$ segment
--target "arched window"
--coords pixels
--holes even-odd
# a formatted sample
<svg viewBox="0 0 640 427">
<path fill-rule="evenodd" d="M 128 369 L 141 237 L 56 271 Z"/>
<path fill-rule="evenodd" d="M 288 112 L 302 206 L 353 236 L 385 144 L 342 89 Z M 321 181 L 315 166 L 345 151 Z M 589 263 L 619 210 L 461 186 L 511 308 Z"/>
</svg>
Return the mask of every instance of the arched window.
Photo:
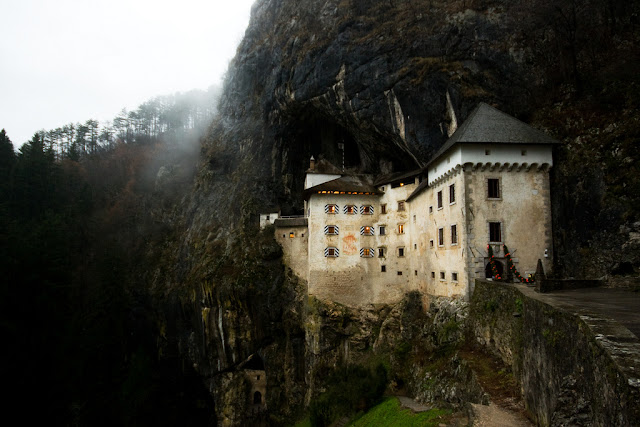
<svg viewBox="0 0 640 427">
<path fill-rule="evenodd" d="M 490 262 L 486 264 L 485 271 L 485 278 L 492 278 L 493 274 L 491 266 Z M 501 262 L 495 259 L 496 269 L 500 277 L 503 277 L 503 266 Z"/>
</svg>

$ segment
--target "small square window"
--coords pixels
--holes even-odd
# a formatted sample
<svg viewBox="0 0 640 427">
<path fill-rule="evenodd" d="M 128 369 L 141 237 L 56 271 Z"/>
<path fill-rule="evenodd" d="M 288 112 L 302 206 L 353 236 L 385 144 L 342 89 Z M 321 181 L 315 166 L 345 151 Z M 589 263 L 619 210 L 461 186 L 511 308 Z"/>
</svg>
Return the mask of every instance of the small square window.
<svg viewBox="0 0 640 427">
<path fill-rule="evenodd" d="M 454 272 L 452 274 L 452 281 L 457 282 L 458 280 L 458 273 Z"/>
<path fill-rule="evenodd" d="M 526 156 L 527 154 L 527 150 L 521 150 L 521 154 L 522 156 Z"/>
<path fill-rule="evenodd" d="M 333 204 L 329 204 L 325 205 L 325 213 L 332 214 L 336 214 L 338 209 L 337 205 Z"/>
<path fill-rule="evenodd" d="M 397 271 L 397 275 L 399 276 L 403 275 L 402 271 Z"/>
<path fill-rule="evenodd" d="M 339 227 L 335 225 L 329 225 L 325 226 L 325 234 L 328 235 L 338 235 L 339 233 Z"/>
<path fill-rule="evenodd" d="M 303 233 L 302 232 L 301 237 L 304 238 L 305 234 Z"/>
<path fill-rule="evenodd" d="M 386 226 L 382 225 L 384 226 L 379 226 L 379 235 L 386 235 Z"/>
<path fill-rule="evenodd" d="M 382 204 L 381 207 L 380 212 L 381 214 L 385 214 L 387 213 L 386 210 L 387 205 L 386 204 Z M 383 186 L 383 190 L 384 192 L 384 188 Z"/>
<path fill-rule="evenodd" d="M 487 149 L 485 149 L 485 155 L 489 155 L 491 154 L 491 150 Z"/>
<path fill-rule="evenodd" d="M 405 248 L 403 247 L 399 247 L 398 250 L 398 257 L 404 257 L 405 255 Z"/>
<path fill-rule="evenodd" d="M 354 205 L 347 205 L 345 206 L 344 207 L 344 213 L 352 215 L 357 213 L 356 208 Z"/>
<path fill-rule="evenodd" d="M 373 206 L 369 205 L 365 205 L 361 206 L 361 211 L 360 213 L 364 215 L 371 215 L 374 213 L 374 209 Z"/>
<path fill-rule="evenodd" d="M 405 211 L 405 201 L 399 201 L 398 204 L 398 211 Z"/>
<path fill-rule="evenodd" d="M 386 265 L 381 265 L 381 272 L 386 272 Z"/>
<path fill-rule="evenodd" d="M 289 234 L 289 238 L 294 238 L 295 236 L 295 234 L 292 230 Z"/>
<path fill-rule="evenodd" d="M 325 248 L 325 257 L 338 257 L 339 255 L 339 251 L 337 248 L 333 247 L 329 247 Z"/>
<path fill-rule="evenodd" d="M 360 234 L 363 235 L 374 235 L 374 228 L 371 226 L 362 226 L 360 230 Z"/>
<path fill-rule="evenodd" d="M 431 278 L 434 279 L 435 279 L 435 273 L 433 270 L 431 273 Z"/>
<path fill-rule="evenodd" d="M 372 248 L 362 248 L 360 252 L 361 252 L 361 257 L 369 258 L 374 256 Z"/>
<path fill-rule="evenodd" d="M 445 272 L 440 272 L 440 280 L 445 280 L 446 277 Z"/>
</svg>

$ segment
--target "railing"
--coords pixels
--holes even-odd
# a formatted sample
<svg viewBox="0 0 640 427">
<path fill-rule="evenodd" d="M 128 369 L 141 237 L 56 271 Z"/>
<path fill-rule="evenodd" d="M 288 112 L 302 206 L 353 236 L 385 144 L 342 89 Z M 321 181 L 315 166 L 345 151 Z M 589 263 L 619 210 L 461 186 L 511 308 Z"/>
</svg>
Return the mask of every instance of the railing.
<svg viewBox="0 0 640 427">
<path fill-rule="evenodd" d="M 290 215 L 286 216 L 280 216 L 277 218 L 275 219 L 290 219 L 303 218 L 307 217 L 304 215 Z"/>
</svg>

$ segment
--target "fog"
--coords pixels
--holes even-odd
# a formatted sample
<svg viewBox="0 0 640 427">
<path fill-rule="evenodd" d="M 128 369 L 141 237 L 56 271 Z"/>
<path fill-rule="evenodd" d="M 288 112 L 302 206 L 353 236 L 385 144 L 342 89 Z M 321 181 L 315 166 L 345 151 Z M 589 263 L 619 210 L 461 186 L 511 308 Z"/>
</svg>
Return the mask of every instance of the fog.
<svg viewBox="0 0 640 427">
<path fill-rule="evenodd" d="M 134 109 L 143 102 L 155 96 L 220 84 L 223 76 L 248 23 L 252 0 L 220 1 L 184 0 L 180 2 L 161 0 L 59 0 L 55 2 L 44 0 L 1 1 L 0 14 L 3 22 L 0 29 L 0 128 L 5 128 L 16 149 L 38 130 L 58 127 L 70 122 L 82 122 L 88 119 L 111 121 L 122 108 Z"/>
</svg>

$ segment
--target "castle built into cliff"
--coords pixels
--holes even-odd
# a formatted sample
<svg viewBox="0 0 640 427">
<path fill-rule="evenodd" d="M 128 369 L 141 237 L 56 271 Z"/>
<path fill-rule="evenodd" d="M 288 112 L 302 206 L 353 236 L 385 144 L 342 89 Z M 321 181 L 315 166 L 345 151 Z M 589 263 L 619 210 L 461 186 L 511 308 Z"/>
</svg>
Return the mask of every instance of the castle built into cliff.
<svg viewBox="0 0 640 427">
<path fill-rule="evenodd" d="M 406 173 L 381 176 L 346 174 L 327 162 L 312 159 L 305 180 L 305 215 L 297 218 L 279 218 L 277 214 L 261 215 L 261 225 L 275 223 L 276 237 L 283 248 L 285 263 L 295 274 L 308 283 L 308 293 L 319 298 L 356 306 L 372 303 L 392 303 L 400 300 L 406 292 L 417 290 L 429 295 L 469 297 L 473 291 L 474 279 L 507 274 L 507 257 L 511 258 L 514 266 L 524 277 L 534 273 L 539 258 L 548 272 L 552 256 L 549 169 L 552 165 L 552 147 L 556 142 L 545 134 L 482 102 L 435 155 L 424 168 Z M 490 248 L 495 256 L 495 268 L 490 267 Z M 511 254 L 504 254 L 503 245 L 507 245 Z"/>
</svg>

